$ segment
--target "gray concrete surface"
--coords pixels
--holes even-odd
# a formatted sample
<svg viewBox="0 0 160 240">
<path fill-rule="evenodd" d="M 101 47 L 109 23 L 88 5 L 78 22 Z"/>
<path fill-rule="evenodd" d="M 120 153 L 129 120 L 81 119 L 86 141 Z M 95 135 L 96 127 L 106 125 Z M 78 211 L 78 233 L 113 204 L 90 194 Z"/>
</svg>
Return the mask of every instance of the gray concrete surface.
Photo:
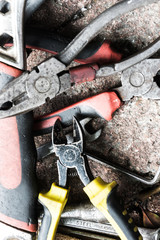
<svg viewBox="0 0 160 240">
<path fill-rule="evenodd" d="M 95 124 L 102 124 L 104 128 L 102 135 L 95 143 L 87 146 L 91 149 L 95 149 L 104 154 L 107 158 L 141 174 L 152 172 L 153 176 L 160 164 L 160 137 L 159 133 L 160 123 L 160 101 L 154 100 L 146 100 L 137 97 L 128 102 L 125 102 L 121 108 L 115 112 L 113 118 L 109 123 L 99 118 Z M 160 35 L 160 1 L 156 4 L 152 4 L 140 9 L 127 14 L 111 22 L 101 33 L 97 39 L 105 38 L 113 43 L 116 48 L 123 51 L 126 57 L 146 46 Z M 94 18 L 107 8 L 120 1 L 114 0 L 55 0 L 49 0 L 34 15 L 31 23 L 52 31 L 56 30 L 65 36 L 73 37 Z M 114 87 L 116 82 L 113 77 L 108 80 L 104 78 L 98 79 L 91 83 L 85 83 L 69 90 L 57 97 L 47 106 L 43 106 L 35 111 L 35 115 L 40 115 L 48 112 L 57 110 L 90 96 L 106 91 L 112 87 Z M 91 168 L 95 177 L 99 175 L 105 180 L 109 182 L 115 179 L 119 184 L 118 195 L 126 202 L 132 199 L 135 194 L 147 187 L 127 177 L 101 165 L 90 161 Z M 51 156 L 42 162 L 38 162 L 37 167 L 37 174 L 41 189 L 48 189 L 51 183 L 57 179 L 57 170 L 55 164 L 55 157 Z M 83 185 L 78 181 L 77 177 L 72 177 L 70 183 L 72 187 L 70 201 L 78 201 L 87 199 L 83 192 L 80 194 L 79 188 Z M 28 67 L 29 69 L 50 55 L 34 49 L 28 60 Z M 147 207 L 150 210 L 160 213 L 160 199 L 158 194 L 149 200 Z M 71 20 L 76 11 L 83 7 L 83 17 L 75 21 Z M 36 143 L 40 144 L 49 139 L 50 135 L 45 138 L 40 137 L 36 139 Z M 78 194 L 77 190 L 78 185 Z"/>
</svg>

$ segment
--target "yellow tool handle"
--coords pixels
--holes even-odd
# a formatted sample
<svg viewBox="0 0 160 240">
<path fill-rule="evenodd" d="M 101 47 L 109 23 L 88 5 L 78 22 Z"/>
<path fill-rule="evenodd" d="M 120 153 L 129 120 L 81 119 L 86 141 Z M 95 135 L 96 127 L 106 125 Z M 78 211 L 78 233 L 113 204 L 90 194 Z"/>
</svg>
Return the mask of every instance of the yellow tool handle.
<svg viewBox="0 0 160 240">
<path fill-rule="evenodd" d="M 84 188 L 85 193 L 87 194 L 90 199 L 90 200 L 95 207 L 100 210 L 112 225 L 122 240 L 141 240 L 143 239 L 139 232 L 138 233 L 138 228 L 134 225 L 133 220 L 127 215 L 127 211 L 122 209 L 122 207 L 119 202 L 117 198 L 116 193 L 117 184 L 114 180 L 113 182 L 109 184 L 105 182 L 99 177 L 95 179 L 85 187 Z"/>
<path fill-rule="evenodd" d="M 69 190 L 57 186 L 55 185 L 57 184 L 53 183 L 50 190 L 46 193 L 44 194 L 40 193 L 38 199 L 39 197 L 39 202 L 43 205 L 44 211 L 44 216 L 42 222 L 42 223 L 38 237 L 38 240 L 51 240 L 55 239 L 55 237 L 57 229 L 61 215 L 68 199 Z"/>
</svg>

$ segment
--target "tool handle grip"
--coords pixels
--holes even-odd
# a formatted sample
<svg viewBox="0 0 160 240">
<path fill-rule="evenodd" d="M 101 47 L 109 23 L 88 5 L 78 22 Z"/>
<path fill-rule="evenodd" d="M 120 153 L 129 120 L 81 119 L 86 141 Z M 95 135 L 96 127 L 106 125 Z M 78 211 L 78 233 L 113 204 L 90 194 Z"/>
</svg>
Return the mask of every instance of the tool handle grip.
<svg viewBox="0 0 160 240">
<path fill-rule="evenodd" d="M 84 190 L 89 197 L 93 205 L 102 212 L 107 219 L 112 225 L 122 240 L 142 240 L 142 237 L 138 231 L 138 229 L 134 224 L 132 219 L 127 215 L 127 211 L 123 209 L 119 202 L 117 197 L 116 194 L 116 190 L 117 184 L 114 180 L 112 183 L 106 183 L 99 177 L 98 177 L 85 187 Z"/>
<path fill-rule="evenodd" d="M 37 229 L 37 222 L 36 207 L 38 194 L 37 190 L 36 177 L 36 150 L 33 137 L 32 131 L 33 121 L 33 116 L 31 112 L 26 114 L 0 120 L 0 164 L 1 162 L 0 169 L 0 221 L 17 228 L 25 230 L 31 232 L 35 232 Z M 22 71 L 6 65 L 0 62 L 0 76 L 2 81 L 0 83 L 0 89 L 2 89 L 5 84 L 11 81 L 16 77 L 22 74 Z"/>
<path fill-rule="evenodd" d="M 44 194 L 40 193 L 39 196 L 39 202 L 43 205 L 44 211 L 44 216 L 42 222 L 42 223 L 38 237 L 38 240 L 51 240 L 55 239 L 55 237 L 57 229 L 61 215 L 68 199 L 68 196 L 69 190 L 56 186 L 55 183 L 53 183 L 50 190 L 46 193 Z"/>
<path fill-rule="evenodd" d="M 55 32 L 52 33 L 40 28 L 40 29 L 29 27 L 30 28 L 25 28 L 25 38 L 27 46 L 27 48 L 35 48 L 50 52 L 50 53 L 55 54 L 62 51 L 71 41 L 73 39 L 69 39 L 65 37 L 63 37 Z M 106 42 L 96 41 L 92 41 L 78 54 L 75 60 L 76 61 L 82 64 L 94 63 L 101 64 L 111 63 L 120 61 L 122 57 L 122 54 L 118 53 L 112 49 L 109 43 L 105 41 Z"/>
<path fill-rule="evenodd" d="M 35 118 L 34 127 L 34 135 L 38 135 L 45 134 L 51 132 L 52 128 L 52 127 L 57 119 L 59 118 L 65 127 L 69 126 L 72 122 L 73 116 L 78 117 L 76 118 L 95 117 L 101 117 L 108 121 L 112 119 L 112 114 L 121 106 L 121 102 L 116 93 L 114 92 L 105 92 L 86 99 L 60 110 L 47 115 L 42 116 L 36 119 Z"/>
</svg>

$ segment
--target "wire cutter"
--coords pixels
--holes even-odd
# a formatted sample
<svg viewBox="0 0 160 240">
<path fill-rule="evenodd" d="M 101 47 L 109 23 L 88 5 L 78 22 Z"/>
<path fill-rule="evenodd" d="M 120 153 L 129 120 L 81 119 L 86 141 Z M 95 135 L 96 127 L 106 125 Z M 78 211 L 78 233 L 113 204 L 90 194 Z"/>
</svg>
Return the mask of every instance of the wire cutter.
<svg viewBox="0 0 160 240">
<path fill-rule="evenodd" d="M 90 171 L 86 157 L 83 153 L 84 141 L 82 129 L 80 124 L 78 120 L 73 116 L 73 143 L 68 143 L 61 124 L 60 120 L 57 120 L 53 128 L 52 137 L 53 147 L 54 147 L 56 156 L 59 158 L 57 162 L 59 179 L 59 187 L 54 182 L 52 185 L 50 191 L 45 194 L 39 193 L 39 202 L 43 205 L 44 209 L 44 216 L 41 227 L 38 240 L 50 240 L 54 239 L 61 214 L 68 199 L 69 189 L 66 189 L 67 183 L 67 170 L 70 168 L 75 168 L 78 174 L 80 179 L 85 186 L 83 190 L 88 196 L 93 205 L 100 210 L 113 226 L 122 240 L 141 240 L 142 238 L 137 228 L 134 224 L 132 219 L 127 215 L 127 211 L 122 208 L 117 199 L 116 194 L 117 183 L 114 181 L 110 183 L 106 183 L 99 177 L 94 179 Z"/>
</svg>

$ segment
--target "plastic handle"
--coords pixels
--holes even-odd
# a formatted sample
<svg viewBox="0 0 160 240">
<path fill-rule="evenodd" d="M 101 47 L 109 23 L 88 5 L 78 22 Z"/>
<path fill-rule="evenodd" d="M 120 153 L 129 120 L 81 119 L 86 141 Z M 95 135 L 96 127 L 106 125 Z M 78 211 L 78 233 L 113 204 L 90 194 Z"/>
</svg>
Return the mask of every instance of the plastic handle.
<svg viewBox="0 0 160 240">
<path fill-rule="evenodd" d="M 82 118 L 87 117 L 102 117 L 106 120 L 108 121 L 112 119 L 112 114 L 121 106 L 121 102 L 116 93 L 114 92 L 105 92 L 89 98 L 88 98 L 63 109 L 60 110 L 47 115 L 42 116 L 36 119 L 35 118 L 34 127 L 34 135 L 38 135 L 50 133 L 55 122 L 58 118 L 61 119 L 62 122 L 64 126 L 69 126 L 72 122 L 73 116 L 79 117 L 81 116 Z"/>
<path fill-rule="evenodd" d="M 71 41 L 72 39 L 65 38 L 60 35 L 57 34 L 57 32 L 52 33 L 47 31 L 43 29 L 43 31 L 40 29 L 34 28 L 28 27 L 30 28 L 25 28 L 25 38 L 27 46 L 27 48 L 36 48 L 56 54 L 57 52 L 61 52 Z M 75 61 L 76 61 L 82 64 L 95 63 L 100 64 L 118 62 L 122 59 L 122 54 L 115 52 L 107 42 L 92 41 L 78 54 Z"/>
<path fill-rule="evenodd" d="M 55 237 L 57 229 L 61 215 L 68 199 L 69 190 L 56 186 L 54 182 L 51 187 L 50 191 L 45 194 L 40 193 L 39 196 L 39 202 L 43 205 L 44 209 L 44 216 L 42 222 L 42 223 L 38 237 L 38 240 L 51 240 L 55 239 Z"/>
<path fill-rule="evenodd" d="M 1 164 L 0 173 L 0 221 L 4 222 L 8 224 L 17 228 L 32 232 L 36 232 L 37 228 L 37 222 L 36 207 L 38 194 L 36 180 L 36 151 L 32 134 L 32 126 L 33 118 L 32 113 L 27 113 L 29 114 L 21 115 L 16 117 L 8 118 L 0 120 L 0 160 Z"/>
<path fill-rule="evenodd" d="M 122 210 L 122 207 L 118 201 L 117 197 L 116 196 L 116 190 L 117 184 L 114 180 L 113 182 L 109 184 L 105 182 L 99 177 L 95 179 L 84 188 L 85 193 L 87 194 L 90 199 L 90 200 L 95 207 L 100 210 L 112 225 L 122 240 L 141 240 L 143 239 L 139 232 L 138 233 L 138 228 L 134 225 L 133 220 L 127 215 L 127 211 L 126 210 Z"/>
<path fill-rule="evenodd" d="M 0 179 L 0 221 L 17 228 L 25 230 L 31 232 L 36 232 L 37 228 L 37 221 L 36 208 L 38 195 L 36 179 L 36 150 L 32 133 L 33 119 L 32 113 L 29 113 L 15 117 L 3 119 L 0 120 Z M 5 64 L 0 63 L 0 76 L 2 81 L 0 81 L 0 90 L 6 84 L 22 74 L 22 71 L 19 70 Z"/>
</svg>

